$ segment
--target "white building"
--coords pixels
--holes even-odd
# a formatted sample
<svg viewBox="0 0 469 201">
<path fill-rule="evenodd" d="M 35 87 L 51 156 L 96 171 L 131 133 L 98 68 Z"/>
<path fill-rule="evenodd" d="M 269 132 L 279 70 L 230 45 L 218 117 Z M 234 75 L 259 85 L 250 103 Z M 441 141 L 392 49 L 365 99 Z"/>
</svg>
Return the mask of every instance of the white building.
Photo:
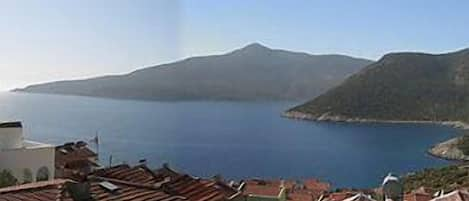
<svg viewBox="0 0 469 201">
<path fill-rule="evenodd" d="M 32 182 L 36 181 L 51 180 L 54 178 L 55 147 L 51 145 L 42 143 L 24 140 L 23 134 L 23 130 L 21 122 L 9 122 L 7 123 L 0 123 L 0 171 L 6 170 L 11 172 L 13 176 L 17 179 L 19 183 Z"/>
</svg>

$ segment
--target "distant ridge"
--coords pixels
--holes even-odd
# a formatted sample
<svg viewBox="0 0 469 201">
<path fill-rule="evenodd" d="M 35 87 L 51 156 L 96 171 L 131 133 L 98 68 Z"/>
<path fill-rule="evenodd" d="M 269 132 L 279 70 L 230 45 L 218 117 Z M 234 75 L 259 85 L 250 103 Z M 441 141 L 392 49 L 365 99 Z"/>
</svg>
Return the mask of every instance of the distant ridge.
<svg viewBox="0 0 469 201">
<path fill-rule="evenodd" d="M 387 54 L 378 61 L 366 67 L 358 73 L 349 78 L 341 84 L 309 102 L 291 109 L 284 114 L 288 117 L 316 120 L 343 121 L 389 121 L 400 122 L 404 121 L 423 122 L 442 122 L 467 127 L 465 123 L 469 122 L 469 48 L 459 51 L 443 54 L 407 53 L 397 53 Z"/>
<path fill-rule="evenodd" d="M 256 42 L 237 50 L 221 55 L 194 57 L 175 62 L 142 69 L 124 75 L 106 76 L 83 80 L 63 81 L 34 85 L 21 89 L 13 90 L 19 92 L 61 94 L 124 99 L 157 100 L 180 100 L 203 99 L 240 100 L 303 100 L 314 97 L 343 81 L 346 77 L 356 72 L 363 67 L 371 63 L 372 61 L 339 55 L 313 55 L 282 50 L 273 50 Z"/>
</svg>

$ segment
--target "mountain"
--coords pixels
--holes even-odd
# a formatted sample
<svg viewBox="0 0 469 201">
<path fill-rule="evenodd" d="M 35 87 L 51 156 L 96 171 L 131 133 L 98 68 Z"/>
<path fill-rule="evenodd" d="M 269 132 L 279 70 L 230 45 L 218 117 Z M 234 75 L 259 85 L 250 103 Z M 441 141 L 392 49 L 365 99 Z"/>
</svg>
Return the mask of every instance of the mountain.
<svg viewBox="0 0 469 201">
<path fill-rule="evenodd" d="M 349 77 L 346 81 L 314 99 L 302 105 L 292 108 L 284 114 L 288 117 L 311 119 L 315 120 L 350 121 L 365 121 L 369 120 L 388 121 L 454 121 L 469 122 L 469 49 L 445 54 L 436 55 L 420 53 L 394 53 L 386 55 L 378 61 L 366 67 L 356 74 Z"/>
<path fill-rule="evenodd" d="M 154 100 L 219 99 L 231 99 L 238 100 L 251 99 L 274 100 L 282 99 L 303 100 L 316 96 L 341 82 L 348 76 L 358 71 L 363 67 L 371 63 L 371 61 L 339 55 L 312 55 L 301 53 L 270 49 L 257 43 L 255 43 L 223 55 L 195 57 L 172 63 L 141 69 L 125 75 L 106 76 L 83 80 L 67 81 L 62 81 L 29 86 L 23 89 L 13 90 L 22 92 L 62 94 L 127 99 Z"/>
</svg>

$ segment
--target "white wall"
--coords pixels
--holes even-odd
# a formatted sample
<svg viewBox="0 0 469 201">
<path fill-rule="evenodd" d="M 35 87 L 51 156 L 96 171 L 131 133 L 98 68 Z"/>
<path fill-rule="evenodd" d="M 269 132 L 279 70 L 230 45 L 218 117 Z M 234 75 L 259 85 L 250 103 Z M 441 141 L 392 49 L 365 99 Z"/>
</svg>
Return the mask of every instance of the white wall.
<svg viewBox="0 0 469 201">
<path fill-rule="evenodd" d="M 22 128 L 20 127 L 12 127 L 8 128 L 0 128 L 0 150 L 3 149 L 10 149 L 21 148 L 23 145 L 23 139 Z"/>
<path fill-rule="evenodd" d="M 0 170 L 7 169 L 11 170 L 14 175 L 20 183 L 23 182 L 24 173 L 24 169 L 28 168 L 32 171 L 33 181 L 36 181 L 36 176 L 38 169 L 44 166 L 48 168 L 49 172 L 49 180 L 54 179 L 55 165 L 55 148 L 52 146 L 46 146 L 38 148 L 26 148 L 7 150 L 0 151 Z"/>
</svg>

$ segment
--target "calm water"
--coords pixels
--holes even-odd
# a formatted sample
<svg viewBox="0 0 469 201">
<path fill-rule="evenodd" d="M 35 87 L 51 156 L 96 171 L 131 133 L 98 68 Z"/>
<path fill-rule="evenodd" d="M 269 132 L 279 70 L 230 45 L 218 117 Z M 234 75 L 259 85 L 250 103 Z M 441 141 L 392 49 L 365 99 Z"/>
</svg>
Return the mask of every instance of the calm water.
<svg viewBox="0 0 469 201">
<path fill-rule="evenodd" d="M 430 145 L 457 135 L 457 129 L 431 125 L 417 125 L 318 123 L 285 119 L 279 116 L 280 112 L 295 104 L 291 102 L 159 102 L 123 101 L 80 97 L 64 96 L 0 93 L 0 120 L 22 120 L 25 124 L 27 138 L 58 144 L 68 141 L 90 139 L 99 131 L 101 141 L 100 150 L 103 163 L 108 160 L 109 152 L 113 155 L 114 161 L 123 161 L 134 163 L 143 158 L 147 159 L 150 165 L 156 166 L 168 161 L 172 167 L 201 176 L 209 176 L 219 173 L 229 178 L 240 179 L 248 177 L 293 178 L 315 177 L 332 182 L 335 187 L 365 187 L 376 186 L 388 172 L 402 173 L 427 167 L 434 167 L 447 164 L 447 162 L 427 156 L 424 152 Z"/>
</svg>

